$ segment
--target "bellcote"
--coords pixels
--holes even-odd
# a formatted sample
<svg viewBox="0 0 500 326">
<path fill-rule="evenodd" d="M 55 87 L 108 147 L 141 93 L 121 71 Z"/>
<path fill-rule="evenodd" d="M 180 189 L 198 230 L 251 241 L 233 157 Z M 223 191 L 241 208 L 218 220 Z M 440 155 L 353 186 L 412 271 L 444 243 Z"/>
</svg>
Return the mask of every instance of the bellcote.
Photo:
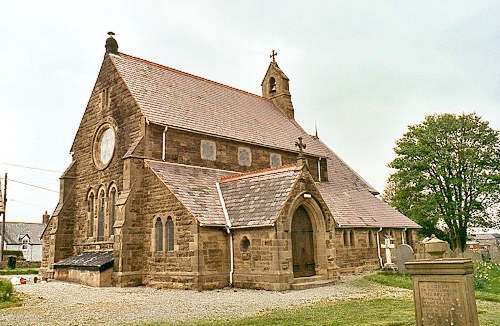
<svg viewBox="0 0 500 326">
<path fill-rule="evenodd" d="M 274 50 L 270 56 L 272 58 L 264 78 L 261 85 L 262 89 L 262 96 L 267 99 L 270 99 L 277 108 L 290 119 L 294 119 L 294 110 L 289 89 L 289 79 L 279 67 L 274 58 L 277 54 Z"/>
</svg>

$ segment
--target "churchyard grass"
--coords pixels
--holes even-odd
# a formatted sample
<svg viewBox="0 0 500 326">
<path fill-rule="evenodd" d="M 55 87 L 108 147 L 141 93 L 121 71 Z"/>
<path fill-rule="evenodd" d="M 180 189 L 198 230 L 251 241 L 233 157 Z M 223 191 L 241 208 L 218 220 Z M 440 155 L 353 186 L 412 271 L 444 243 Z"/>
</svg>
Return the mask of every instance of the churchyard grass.
<svg viewBox="0 0 500 326">
<path fill-rule="evenodd" d="M 34 274 L 38 274 L 38 268 L 19 268 L 15 269 L 5 268 L 4 269 L 0 269 L 0 275 L 23 275 Z"/>
<path fill-rule="evenodd" d="M 228 320 L 224 321 L 216 320 L 199 321 L 191 323 L 182 323 L 182 325 L 204 326 L 209 325 L 228 325 L 232 326 L 249 325 L 327 325 L 350 326 L 354 325 L 405 326 L 415 325 L 414 309 L 413 301 L 404 299 L 372 299 L 367 300 L 325 301 L 319 302 L 310 306 L 271 310 L 257 316 L 236 320 Z M 489 302 L 480 302 L 478 305 L 479 320 L 481 325 L 491 326 L 495 326 L 500 317 L 500 308 L 498 304 Z"/>
<path fill-rule="evenodd" d="M 19 303 L 14 291 L 13 286 L 10 281 L 11 280 L 4 279 L 0 279 L 0 309 L 15 306 L 17 306 Z"/>
<path fill-rule="evenodd" d="M 500 265 L 489 262 L 483 262 L 475 264 L 473 278 L 474 276 L 475 293 L 476 299 L 496 302 L 500 302 Z M 369 275 L 358 281 L 359 282 L 368 281 L 390 286 L 398 287 L 408 289 L 412 289 L 412 280 L 411 275 L 407 275 L 392 273 L 379 272 L 375 274 Z"/>
</svg>

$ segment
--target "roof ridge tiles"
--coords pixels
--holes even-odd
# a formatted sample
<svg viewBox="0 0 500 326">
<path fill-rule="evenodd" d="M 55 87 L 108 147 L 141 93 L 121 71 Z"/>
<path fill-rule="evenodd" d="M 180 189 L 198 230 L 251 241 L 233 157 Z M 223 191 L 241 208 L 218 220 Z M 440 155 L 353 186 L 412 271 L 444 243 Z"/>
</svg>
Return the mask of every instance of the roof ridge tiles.
<svg viewBox="0 0 500 326">
<path fill-rule="evenodd" d="M 130 58 L 155 66 L 159 68 L 182 74 L 189 77 L 197 79 L 203 81 L 209 82 L 213 84 L 225 87 L 242 93 L 248 95 L 270 102 L 271 100 L 250 92 L 240 89 L 218 82 L 199 76 L 192 74 L 170 67 L 157 63 L 144 59 L 120 52 L 118 56 L 123 55 Z"/>
<path fill-rule="evenodd" d="M 237 180 L 253 177 L 265 175 L 272 174 L 280 172 L 296 170 L 302 169 L 294 164 L 282 165 L 284 166 L 273 167 L 257 170 L 240 173 L 233 175 L 221 178 L 219 183 L 224 183 Z"/>
</svg>

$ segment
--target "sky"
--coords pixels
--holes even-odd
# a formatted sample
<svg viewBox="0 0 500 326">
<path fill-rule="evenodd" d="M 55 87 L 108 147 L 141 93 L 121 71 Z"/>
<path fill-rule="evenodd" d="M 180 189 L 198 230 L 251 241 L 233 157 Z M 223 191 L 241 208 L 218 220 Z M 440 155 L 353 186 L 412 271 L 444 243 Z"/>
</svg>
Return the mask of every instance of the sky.
<svg viewBox="0 0 500 326">
<path fill-rule="evenodd" d="M 260 95 L 260 85 L 269 63 L 272 48 L 278 52 L 277 62 L 289 79 L 296 120 L 312 135 L 317 124 L 319 137 L 371 185 L 382 193 L 391 170 L 386 166 L 394 157 L 393 146 L 411 124 L 419 123 L 428 115 L 438 113 L 477 113 L 495 129 L 500 129 L 500 1 L 294 1 L 91 1 L 82 1 L 3 1 L 0 14 L 0 176 L 8 172 L 7 221 L 41 222 L 43 211 L 52 213 L 58 201 L 59 177 L 71 161 L 70 148 L 96 79 L 104 54 L 104 44 L 108 31 L 115 31 L 120 51 Z"/>
</svg>

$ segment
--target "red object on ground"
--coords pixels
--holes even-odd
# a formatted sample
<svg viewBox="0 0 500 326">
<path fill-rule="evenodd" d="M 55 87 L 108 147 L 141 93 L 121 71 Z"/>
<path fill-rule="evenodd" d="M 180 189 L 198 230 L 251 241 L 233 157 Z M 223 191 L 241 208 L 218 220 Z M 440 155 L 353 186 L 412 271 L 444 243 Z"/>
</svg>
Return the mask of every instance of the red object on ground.
<svg viewBox="0 0 500 326">
<path fill-rule="evenodd" d="M 21 277 L 20 279 L 20 283 L 22 284 L 26 284 L 26 279 Z"/>
</svg>

